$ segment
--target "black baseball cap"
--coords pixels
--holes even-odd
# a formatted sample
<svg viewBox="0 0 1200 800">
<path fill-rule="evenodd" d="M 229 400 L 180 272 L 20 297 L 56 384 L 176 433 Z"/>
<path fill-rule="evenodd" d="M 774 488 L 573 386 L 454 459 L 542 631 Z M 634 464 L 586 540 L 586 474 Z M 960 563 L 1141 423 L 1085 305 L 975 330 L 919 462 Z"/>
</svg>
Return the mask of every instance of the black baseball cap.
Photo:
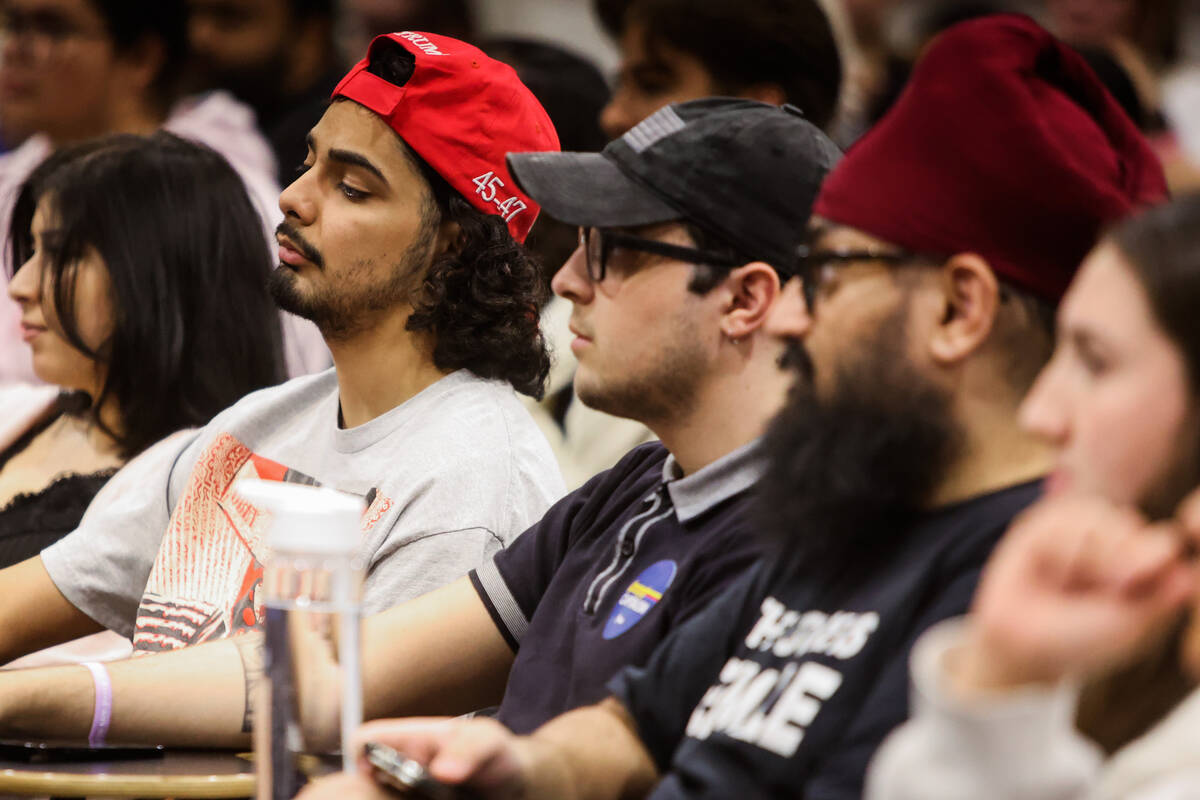
<svg viewBox="0 0 1200 800">
<path fill-rule="evenodd" d="M 748 260 L 763 260 L 787 276 L 793 271 L 812 206 L 824 176 L 842 155 L 837 146 L 796 108 L 730 98 L 707 98 L 664 106 L 598 153 L 554 152 L 509 153 L 508 164 L 514 179 L 548 214 L 568 224 L 589 227 L 631 227 L 685 219 L 726 242 Z"/>
</svg>

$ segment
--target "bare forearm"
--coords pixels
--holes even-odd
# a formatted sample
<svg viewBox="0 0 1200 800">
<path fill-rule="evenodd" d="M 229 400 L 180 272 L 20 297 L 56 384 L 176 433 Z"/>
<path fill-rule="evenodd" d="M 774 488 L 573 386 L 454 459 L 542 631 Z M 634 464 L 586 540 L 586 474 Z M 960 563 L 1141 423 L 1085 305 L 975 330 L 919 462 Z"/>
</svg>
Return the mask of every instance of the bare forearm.
<svg viewBox="0 0 1200 800">
<path fill-rule="evenodd" d="M 370 618 L 363 625 L 365 718 L 456 715 L 499 704 L 514 656 L 467 578 L 462 579 Z"/>
<path fill-rule="evenodd" d="M 597 705 L 573 711 L 548 722 L 522 743 L 529 766 L 527 771 L 529 798 L 559 798 L 575 800 L 613 800 L 645 797 L 658 780 L 657 769 L 638 736 L 632 718 L 617 700 L 610 698 Z"/>
<path fill-rule="evenodd" d="M 101 626 L 69 602 L 54 584 L 38 556 L 0 570 L 0 665 L 35 651 L 103 630 Z"/>
<path fill-rule="evenodd" d="M 176 652 L 107 664 L 113 696 L 109 741 L 200 746 L 244 746 L 250 741 L 242 726 L 246 711 L 243 667 L 232 641 L 225 641 Z M 43 738 L 86 739 L 91 726 L 96 699 L 92 675 L 81 665 L 0 672 L 0 734 Z"/>
<path fill-rule="evenodd" d="M 7 738 L 19 737 L 40 738 L 86 739 L 91 725 L 94 697 L 93 683 L 89 672 L 81 666 L 57 667 L 0 671 L 0 734 Z"/>
</svg>

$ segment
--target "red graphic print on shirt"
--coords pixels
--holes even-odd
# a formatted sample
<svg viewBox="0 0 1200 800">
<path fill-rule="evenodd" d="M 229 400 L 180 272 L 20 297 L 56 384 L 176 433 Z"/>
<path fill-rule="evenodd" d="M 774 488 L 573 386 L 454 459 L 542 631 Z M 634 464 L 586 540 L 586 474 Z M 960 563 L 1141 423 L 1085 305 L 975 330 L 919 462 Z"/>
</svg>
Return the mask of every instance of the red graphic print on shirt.
<svg viewBox="0 0 1200 800">
<path fill-rule="evenodd" d="M 138 611 L 133 648 L 141 653 L 175 649 L 261 627 L 263 612 L 260 595 L 266 549 L 264 537 L 268 515 L 243 500 L 231 489 L 238 480 L 250 478 L 316 485 L 315 479 L 256 454 L 227 432 L 219 437 L 205 450 L 192 471 L 187 488 L 172 513 Z M 368 531 L 391 507 L 392 501 L 377 492 L 363 515 L 362 532 Z"/>
</svg>

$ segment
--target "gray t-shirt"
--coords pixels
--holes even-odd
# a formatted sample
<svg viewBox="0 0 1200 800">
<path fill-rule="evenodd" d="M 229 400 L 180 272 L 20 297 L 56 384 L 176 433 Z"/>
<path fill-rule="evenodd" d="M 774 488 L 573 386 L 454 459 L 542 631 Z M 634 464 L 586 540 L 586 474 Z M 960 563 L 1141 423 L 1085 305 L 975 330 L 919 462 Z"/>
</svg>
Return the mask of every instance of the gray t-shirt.
<svg viewBox="0 0 1200 800">
<path fill-rule="evenodd" d="M 361 546 L 369 561 L 363 599 L 366 613 L 374 613 L 452 581 L 478 566 L 532 524 L 566 490 L 547 443 L 507 383 L 483 380 L 464 370 L 452 373 L 378 418 L 353 429 L 340 429 L 337 375 L 331 370 L 248 395 L 196 433 L 179 435 L 146 451 L 112 478 L 87 511 L 78 529 L 41 554 L 47 571 L 67 599 L 99 623 L 132 638 L 138 650 L 174 649 L 262 624 L 261 579 L 265 552 L 261 516 L 231 489 L 243 477 L 326 485 L 365 498 Z"/>
</svg>

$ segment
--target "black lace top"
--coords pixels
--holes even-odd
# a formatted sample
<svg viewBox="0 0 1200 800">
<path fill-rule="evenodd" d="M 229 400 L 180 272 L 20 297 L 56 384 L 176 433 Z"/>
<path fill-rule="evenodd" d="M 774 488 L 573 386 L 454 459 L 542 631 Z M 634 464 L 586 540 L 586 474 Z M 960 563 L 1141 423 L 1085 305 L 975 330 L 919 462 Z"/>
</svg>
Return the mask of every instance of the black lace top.
<svg viewBox="0 0 1200 800">
<path fill-rule="evenodd" d="M 61 476 L 41 491 L 17 495 L 0 510 L 0 568 L 6 567 L 38 554 L 45 548 L 76 528 L 93 497 L 117 470 L 110 469 L 90 474 L 69 474 Z M 0 453 L 0 470 L 14 456 L 26 448 L 34 438 L 56 420 L 63 412 L 58 409 L 33 426 L 7 449 Z"/>
</svg>

